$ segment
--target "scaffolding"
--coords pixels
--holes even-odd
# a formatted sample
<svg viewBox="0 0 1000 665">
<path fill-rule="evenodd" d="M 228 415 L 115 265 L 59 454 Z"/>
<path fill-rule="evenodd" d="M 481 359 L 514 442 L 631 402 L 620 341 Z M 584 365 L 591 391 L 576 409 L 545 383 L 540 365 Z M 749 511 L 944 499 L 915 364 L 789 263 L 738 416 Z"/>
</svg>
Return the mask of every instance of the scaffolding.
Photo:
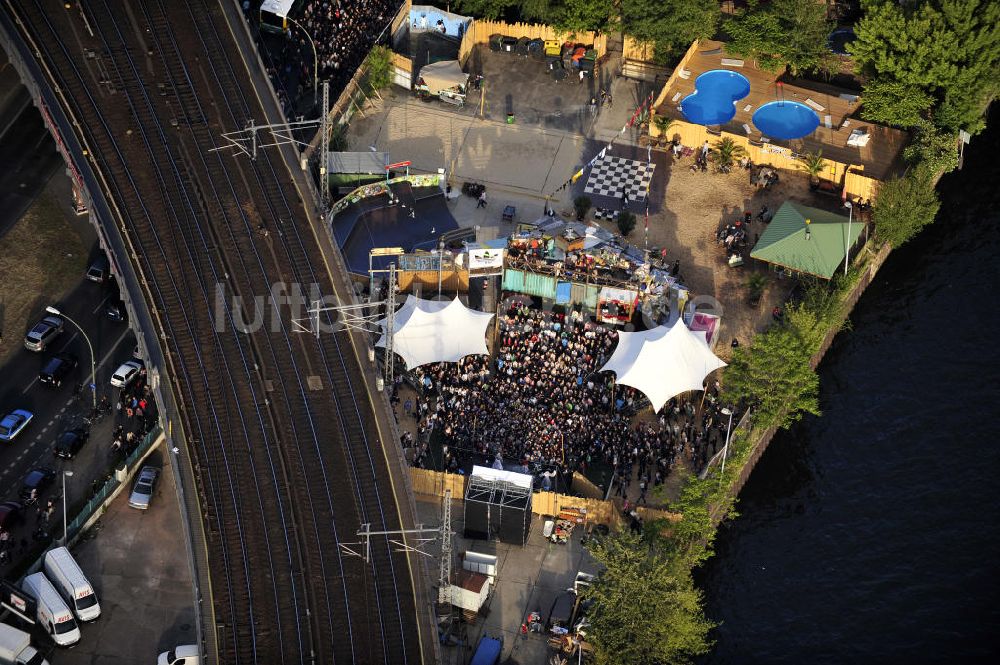
<svg viewBox="0 0 1000 665">
<path fill-rule="evenodd" d="M 530 476 L 506 472 L 486 475 L 478 474 L 474 469 L 467 486 L 464 507 L 466 537 L 490 540 L 497 538 L 502 542 L 521 545 L 526 543 L 530 526 L 532 510 L 532 481 Z"/>
</svg>

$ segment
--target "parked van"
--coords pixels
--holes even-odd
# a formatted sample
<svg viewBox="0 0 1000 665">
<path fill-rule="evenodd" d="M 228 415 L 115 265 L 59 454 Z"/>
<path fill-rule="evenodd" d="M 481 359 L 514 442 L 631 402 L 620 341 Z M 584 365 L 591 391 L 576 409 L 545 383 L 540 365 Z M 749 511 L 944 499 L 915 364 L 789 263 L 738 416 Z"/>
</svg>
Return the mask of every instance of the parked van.
<svg viewBox="0 0 1000 665">
<path fill-rule="evenodd" d="M 48 663 L 31 644 L 30 634 L 4 623 L 0 623 L 0 662 L 4 665 L 48 665 Z"/>
<path fill-rule="evenodd" d="M 59 547 L 47 552 L 44 558 L 44 572 L 71 607 L 79 621 L 92 621 L 98 618 L 101 612 L 97 597 L 92 586 L 69 551 L 66 547 Z"/>
<path fill-rule="evenodd" d="M 54 587 L 43 573 L 39 572 L 25 577 L 21 585 L 22 590 L 33 597 L 37 604 L 37 622 L 50 636 L 57 645 L 64 646 L 71 646 L 80 640 L 81 634 L 73 614 Z"/>
</svg>

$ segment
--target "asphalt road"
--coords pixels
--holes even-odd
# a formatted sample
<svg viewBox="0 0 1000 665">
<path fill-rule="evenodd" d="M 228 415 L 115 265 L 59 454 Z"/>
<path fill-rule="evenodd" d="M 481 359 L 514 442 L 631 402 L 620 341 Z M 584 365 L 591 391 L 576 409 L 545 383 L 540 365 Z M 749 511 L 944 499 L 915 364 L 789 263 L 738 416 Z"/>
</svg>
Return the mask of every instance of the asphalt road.
<svg viewBox="0 0 1000 665">
<path fill-rule="evenodd" d="M 39 112 L 30 104 L 24 104 L 27 91 L 19 85 L 13 90 L 0 88 L 0 157 L 0 235 L 18 221 L 33 201 L 62 166 L 63 162 Z"/>
<path fill-rule="evenodd" d="M 90 395 L 87 385 L 90 374 L 90 355 L 85 340 L 71 324 L 67 323 L 65 331 L 46 352 L 38 353 L 22 349 L 0 370 L 0 409 L 4 414 L 15 408 L 23 408 L 35 414 L 34 419 L 15 440 L 0 447 L 0 488 L 4 488 L 0 500 L 16 500 L 24 474 L 37 466 L 46 466 L 58 472 L 71 469 L 75 474 L 68 480 L 67 491 L 69 503 L 89 495 L 93 480 L 104 475 L 110 463 L 109 449 L 116 417 L 114 412 L 92 427 L 90 440 L 72 460 L 63 460 L 52 455 L 54 441 L 64 429 L 80 423 L 91 407 Z M 90 337 L 98 364 L 96 385 L 98 397 L 106 394 L 114 404 L 119 392 L 110 386 L 109 377 L 120 363 L 130 358 L 135 344 L 134 336 L 124 323 L 111 321 L 104 314 L 104 304 L 116 295 L 113 287 L 85 281 L 81 275 L 81 283 L 62 302 L 53 304 L 78 323 Z M 80 366 L 58 390 L 38 382 L 38 374 L 45 362 L 54 352 L 73 352 L 80 360 Z M 13 531 L 12 542 L 19 545 L 22 538 L 29 540 L 36 523 L 35 512 L 29 509 L 24 526 Z M 61 502 L 57 502 L 57 510 L 49 531 L 57 538 L 61 533 Z M 60 496 L 59 478 L 41 497 L 39 503 L 43 506 L 48 498 Z M 80 399 L 73 397 L 73 385 L 78 382 L 85 383 Z M 19 546 L 10 550 L 14 560 L 25 553 Z"/>
</svg>

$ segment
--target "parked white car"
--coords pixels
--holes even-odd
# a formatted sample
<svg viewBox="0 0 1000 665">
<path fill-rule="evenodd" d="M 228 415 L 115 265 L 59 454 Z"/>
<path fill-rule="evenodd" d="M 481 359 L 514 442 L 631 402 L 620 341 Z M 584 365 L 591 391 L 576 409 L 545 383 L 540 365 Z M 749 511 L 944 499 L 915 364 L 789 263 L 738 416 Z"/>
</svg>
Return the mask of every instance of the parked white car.
<svg viewBox="0 0 1000 665">
<path fill-rule="evenodd" d="M 128 502 L 130 506 L 141 510 L 145 510 L 149 507 L 151 500 L 159 474 L 159 469 L 152 466 L 145 466 L 140 470 Z"/>
<path fill-rule="evenodd" d="M 160 654 L 157 661 L 157 665 L 200 665 L 200 652 L 197 645 L 180 645 L 169 651 Z"/>
<path fill-rule="evenodd" d="M 110 380 L 112 387 L 122 388 L 127 387 L 139 374 L 142 366 L 138 361 L 131 360 L 125 362 L 115 371 Z"/>
</svg>

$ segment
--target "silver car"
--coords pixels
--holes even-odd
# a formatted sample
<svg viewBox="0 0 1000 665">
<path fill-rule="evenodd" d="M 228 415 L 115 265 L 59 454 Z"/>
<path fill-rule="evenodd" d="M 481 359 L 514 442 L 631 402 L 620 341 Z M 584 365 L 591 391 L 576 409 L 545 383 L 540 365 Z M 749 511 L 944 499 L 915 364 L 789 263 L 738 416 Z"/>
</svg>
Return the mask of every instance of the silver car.
<svg viewBox="0 0 1000 665">
<path fill-rule="evenodd" d="M 35 351 L 42 351 L 57 337 L 62 333 L 64 326 L 64 320 L 57 316 L 48 316 L 43 319 L 32 328 L 27 334 L 25 338 L 25 346 L 28 350 Z"/>
<path fill-rule="evenodd" d="M 152 466 L 144 466 L 140 471 L 138 475 L 132 492 L 129 498 L 129 505 L 134 508 L 142 510 L 148 509 L 159 474 L 159 469 Z"/>
</svg>

